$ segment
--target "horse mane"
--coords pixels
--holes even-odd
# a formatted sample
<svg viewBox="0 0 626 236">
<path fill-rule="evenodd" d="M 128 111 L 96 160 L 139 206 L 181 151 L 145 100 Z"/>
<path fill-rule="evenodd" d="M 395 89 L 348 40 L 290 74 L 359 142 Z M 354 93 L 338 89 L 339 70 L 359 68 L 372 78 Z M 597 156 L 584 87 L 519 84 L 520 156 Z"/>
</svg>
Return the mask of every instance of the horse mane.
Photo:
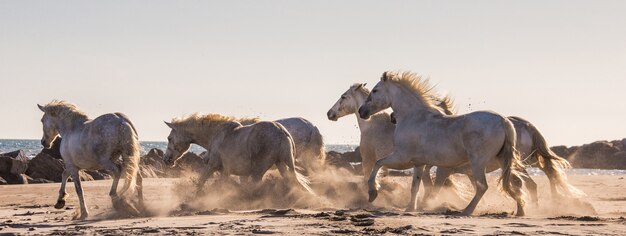
<svg viewBox="0 0 626 236">
<path fill-rule="evenodd" d="M 439 101 L 438 107 L 439 107 L 448 115 L 454 115 L 456 112 L 456 107 L 455 109 L 453 98 L 449 95 L 447 95 L 442 98 L 437 98 Z"/>
<path fill-rule="evenodd" d="M 261 121 L 261 119 L 257 117 L 249 118 L 251 117 L 242 117 L 244 118 L 240 118 L 236 119 L 237 121 L 243 125 L 249 125 L 257 123 Z"/>
<path fill-rule="evenodd" d="M 230 122 L 238 122 L 237 118 L 231 116 L 227 116 L 219 114 L 203 114 L 195 113 L 186 117 L 178 118 L 173 118 L 171 123 L 175 125 L 191 129 L 199 129 L 222 124 Z"/>
<path fill-rule="evenodd" d="M 402 72 L 386 71 L 381 78 L 382 81 L 389 81 L 397 84 L 407 89 L 412 92 L 422 101 L 427 105 L 431 107 L 437 107 L 437 95 L 434 90 L 434 86 L 430 85 L 429 79 L 415 73 L 408 71 Z"/>
<path fill-rule="evenodd" d="M 80 119 L 88 120 L 88 116 L 83 112 L 79 110 L 77 106 L 71 103 L 67 102 L 63 100 L 54 100 L 44 106 L 44 110 L 51 115 L 71 119 L 71 120 Z"/>
</svg>

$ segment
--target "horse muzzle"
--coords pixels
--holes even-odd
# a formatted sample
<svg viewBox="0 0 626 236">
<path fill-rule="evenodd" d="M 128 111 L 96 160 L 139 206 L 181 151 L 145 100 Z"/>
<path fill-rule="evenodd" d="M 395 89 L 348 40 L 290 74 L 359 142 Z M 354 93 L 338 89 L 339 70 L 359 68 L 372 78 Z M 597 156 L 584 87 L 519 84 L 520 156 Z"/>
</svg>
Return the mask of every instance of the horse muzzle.
<svg viewBox="0 0 626 236">
<path fill-rule="evenodd" d="M 360 118 L 365 119 L 369 119 L 370 116 L 369 111 L 369 110 L 363 107 L 360 107 L 358 111 Z"/>
<path fill-rule="evenodd" d="M 338 119 L 337 115 L 333 112 L 332 111 L 328 111 L 327 114 L 328 119 L 332 121 L 337 121 Z"/>
</svg>

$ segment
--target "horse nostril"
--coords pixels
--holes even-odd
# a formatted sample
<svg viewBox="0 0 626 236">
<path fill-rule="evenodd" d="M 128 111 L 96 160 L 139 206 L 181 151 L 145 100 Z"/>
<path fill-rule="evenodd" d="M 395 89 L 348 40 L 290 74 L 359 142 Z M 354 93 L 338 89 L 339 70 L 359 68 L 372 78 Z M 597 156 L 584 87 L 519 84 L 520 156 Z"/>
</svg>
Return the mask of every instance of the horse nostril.
<svg viewBox="0 0 626 236">
<path fill-rule="evenodd" d="M 41 139 L 41 145 L 45 147 L 46 147 L 46 143 L 44 139 Z"/>
<path fill-rule="evenodd" d="M 335 119 L 335 115 L 330 111 L 328 111 L 327 114 L 327 118 L 330 120 L 334 120 Z"/>
</svg>

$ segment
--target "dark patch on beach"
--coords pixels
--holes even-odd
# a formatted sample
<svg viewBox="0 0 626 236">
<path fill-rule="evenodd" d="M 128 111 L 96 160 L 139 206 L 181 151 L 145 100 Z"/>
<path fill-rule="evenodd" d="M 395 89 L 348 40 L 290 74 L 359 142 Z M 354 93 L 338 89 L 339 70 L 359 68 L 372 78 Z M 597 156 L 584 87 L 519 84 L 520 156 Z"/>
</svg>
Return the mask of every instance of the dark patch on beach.
<svg viewBox="0 0 626 236">
<path fill-rule="evenodd" d="M 590 216 L 584 216 L 580 217 L 572 216 L 560 216 L 558 217 L 552 217 L 547 219 L 552 220 L 565 220 L 584 221 L 604 221 L 604 220 L 598 217 Z"/>
</svg>

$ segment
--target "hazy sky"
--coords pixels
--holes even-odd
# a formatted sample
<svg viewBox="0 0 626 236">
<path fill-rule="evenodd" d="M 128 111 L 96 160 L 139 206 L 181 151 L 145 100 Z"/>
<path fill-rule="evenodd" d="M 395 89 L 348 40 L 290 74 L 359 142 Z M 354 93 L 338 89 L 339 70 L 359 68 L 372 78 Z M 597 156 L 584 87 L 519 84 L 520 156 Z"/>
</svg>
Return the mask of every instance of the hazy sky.
<svg viewBox="0 0 626 236">
<path fill-rule="evenodd" d="M 542 130 L 551 145 L 575 145 L 602 139 L 620 139 L 626 136 L 626 1 L 272 1 L 7 1 L 0 1 L 0 138 L 41 138 L 41 113 L 35 105 L 55 99 L 63 99 L 75 103 L 92 117 L 105 113 L 119 111 L 128 114 L 137 127 L 142 140 L 165 141 L 169 130 L 161 121 L 196 112 L 206 112 L 271 119 L 300 116 L 310 120 L 319 127 L 327 143 L 358 143 L 359 135 L 354 115 L 333 123 L 327 120 L 325 113 L 353 82 L 367 82 L 370 89 L 385 70 L 410 70 L 429 76 L 440 92 L 454 95 L 460 113 L 485 109 L 526 118 Z"/>
</svg>

